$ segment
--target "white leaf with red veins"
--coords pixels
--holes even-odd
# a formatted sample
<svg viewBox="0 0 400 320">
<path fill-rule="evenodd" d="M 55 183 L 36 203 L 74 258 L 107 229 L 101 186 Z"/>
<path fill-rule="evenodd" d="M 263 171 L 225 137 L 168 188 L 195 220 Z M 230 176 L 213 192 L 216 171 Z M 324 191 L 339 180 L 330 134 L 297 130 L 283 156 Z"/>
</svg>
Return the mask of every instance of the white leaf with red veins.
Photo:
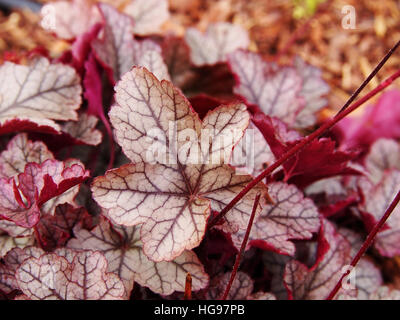
<svg viewBox="0 0 400 320">
<path fill-rule="evenodd" d="M 150 71 L 160 80 L 169 80 L 170 82 L 170 75 L 169 77 L 168 69 L 164 61 L 162 56 L 158 51 L 152 50 L 148 50 L 137 60 L 136 65 L 144 67 Z"/>
<path fill-rule="evenodd" d="M 112 226 L 107 220 L 102 219 L 99 225 L 91 231 L 83 229 L 78 226 L 74 229 L 74 234 L 76 238 L 69 241 L 68 246 L 75 249 L 81 249 L 94 250 L 103 252 L 108 261 L 108 271 L 116 273 L 124 283 L 128 295 L 133 287 L 134 281 L 158 294 L 167 295 L 171 294 L 175 291 L 183 292 L 185 288 L 186 273 L 190 273 L 192 277 L 192 290 L 196 291 L 205 287 L 208 282 L 208 278 L 201 263 L 192 251 L 186 251 L 172 261 L 154 262 L 150 260 L 144 255 L 140 238 L 140 228 L 134 227 Z"/>
<path fill-rule="evenodd" d="M 239 271 L 237 273 L 226 300 L 245 300 L 250 295 L 253 290 L 253 281 L 250 276 L 243 272 Z M 228 272 L 222 275 L 214 277 L 207 293 L 207 299 L 214 300 L 219 300 L 224 293 L 232 274 Z"/>
<path fill-rule="evenodd" d="M 158 32 L 163 23 L 169 19 L 168 0 L 133 0 L 128 6 L 124 8 L 124 12 L 129 15 L 133 17 L 135 23 L 134 26 L 134 34 L 146 35 Z"/>
<path fill-rule="evenodd" d="M 154 42 L 150 40 L 139 41 L 135 40 L 133 34 L 134 22 L 132 18 L 126 15 L 121 13 L 116 9 L 109 5 L 103 3 L 99 5 L 105 23 L 101 38 L 94 40 L 92 45 L 96 55 L 109 70 L 109 77 L 115 82 L 121 79 L 122 75 L 131 70 L 133 66 L 142 65 L 149 68 L 149 71 L 154 72 L 157 77 L 161 80 L 165 78 L 169 79 L 168 72 L 161 55 L 161 48 Z"/>
<path fill-rule="evenodd" d="M 398 142 L 394 140 L 390 139 L 383 138 L 374 142 L 365 160 L 365 164 L 368 171 L 370 175 L 370 179 L 375 183 L 378 183 L 381 179 L 385 170 L 392 169 L 396 169 L 400 170 L 400 146 Z"/>
<path fill-rule="evenodd" d="M 305 98 L 305 107 L 301 110 L 296 119 L 295 127 L 300 128 L 305 128 L 313 125 L 317 122 L 316 113 L 327 104 L 327 100 L 324 96 L 329 92 L 329 86 L 322 78 L 322 74 L 321 70 L 308 64 L 299 57 L 294 58 L 294 65 L 302 80 L 302 88 L 299 94 Z"/>
<path fill-rule="evenodd" d="M 81 95 L 82 91 L 79 77 L 74 69 L 68 66 L 60 64 L 50 64 L 46 58 L 37 58 L 27 66 L 6 62 L 0 67 L 0 122 L 3 126 L 7 121 L 16 120 L 27 120 L 40 125 L 47 124 L 59 130 L 59 126 L 52 120 L 77 120 L 77 114 L 75 110 L 79 108 L 81 104 Z"/>
<path fill-rule="evenodd" d="M 234 88 L 234 93 L 242 97 L 250 104 L 256 105 L 267 115 L 271 117 L 276 117 L 288 124 L 288 125 L 293 126 L 304 105 L 304 100 L 301 95 L 302 85 L 302 81 L 295 68 L 291 67 L 278 67 L 273 63 L 269 63 L 263 60 L 260 55 L 242 50 L 238 50 L 228 55 L 228 63 L 237 80 L 237 84 Z"/>
<path fill-rule="evenodd" d="M 97 117 L 84 113 L 79 116 L 78 121 L 70 121 L 66 123 L 62 126 L 62 131 L 68 134 L 75 139 L 80 142 L 89 145 L 95 146 L 101 143 L 102 139 L 102 134 L 99 130 L 95 129 L 98 121 Z"/>
<path fill-rule="evenodd" d="M 89 173 L 80 164 L 74 164 L 70 167 L 66 167 L 66 163 L 50 159 L 41 164 L 31 163 L 27 164 L 23 173 L 19 174 L 18 177 L 6 179 L 0 178 L 2 186 L 0 193 L 0 217 L 4 219 L 13 221 L 19 226 L 27 228 L 31 228 L 39 221 L 40 215 L 40 207 L 48 201 L 60 195 L 89 177 Z"/>
<path fill-rule="evenodd" d="M 141 239 L 144 244 L 144 252 L 153 261 L 173 260 L 183 252 L 199 245 L 204 234 L 207 219 L 210 214 L 210 206 L 215 210 L 221 210 L 252 178 L 246 175 L 237 176 L 232 168 L 227 164 L 233 147 L 240 139 L 249 121 L 249 115 L 244 105 L 236 104 L 220 107 L 209 113 L 202 123 L 180 91 L 167 81 L 160 82 L 144 68 L 135 68 L 126 74 L 116 88 L 116 103 L 109 113 L 115 132 L 116 139 L 132 163 L 107 172 L 105 176 L 96 178 L 92 185 L 94 199 L 107 211 L 107 215 L 117 224 L 128 226 L 141 225 Z M 246 228 L 256 194 L 266 192 L 265 186 L 261 184 L 249 192 L 228 214 L 226 218 L 233 228 Z M 155 158 L 147 153 L 155 146 L 158 153 L 168 145 L 169 151 L 165 148 L 165 152 L 179 155 L 168 159 Z M 152 137 L 158 137 L 157 145 Z"/>
<path fill-rule="evenodd" d="M 23 293 L 33 300 L 119 300 L 125 298 L 125 290 L 122 281 L 114 273 L 107 273 L 107 260 L 100 252 L 85 251 L 73 253 L 73 258 L 70 262 L 64 257 L 53 253 L 45 254 L 37 258 L 31 258 L 24 261 L 21 266 L 17 269 L 16 276 L 19 286 Z"/>
<path fill-rule="evenodd" d="M 46 145 L 39 141 L 35 142 L 29 141 L 26 133 L 22 133 L 15 136 L 7 145 L 7 149 L 3 151 L 0 155 L 0 176 L 4 178 L 12 177 L 24 171 L 25 165 L 31 162 L 41 163 L 48 159 L 54 159 L 53 154 L 48 150 Z"/>
<path fill-rule="evenodd" d="M 55 33 L 59 38 L 66 39 L 72 39 L 88 31 L 95 23 L 100 22 L 100 15 L 97 7 L 86 0 L 74 0 L 70 1 L 60 1 L 47 4 L 42 7 L 41 12 L 42 20 L 41 24 L 43 28 Z"/>
<path fill-rule="evenodd" d="M 275 295 L 271 294 L 273 293 L 262 292 L 258 292 L 253 294 L 252 294 L 247 297 L 247 300 L 277 300 Z"/>
<path fill-rule="evenodd" d="M 351 271 L 355 277 L 354 282 L 356 289 L 356 296 L 350 292 L 347 292 L 343 289 L 340 290 L 337 296 L 337 299 L 347 299 L 351 300 L 355 299 L 360 300 L 368 300 L 371 295 L 378 290 L 381 285 L 382 287 L 383 281 L 382 276 L 380 270 L 375 266 L 373 262 L 366 258 L 361 258 L 354 270 Z"/>
<path fill-rule="evenodd" d="M 233 52 L 238 49 L 246 49 L 249 45 L 249 38 L 246 30 L 239 26 L 230 23 L 220 22 L 219 23 L 211 24 L 203 35 L 199 30 L 192 28 L 188 28 L 185 35 L 186 42 L 190 48 L 192 63 L 197 66 L 212 65 L 221 62 L 226 62 L 228 54 Z"/>
<path fill-rule="evenodd" d="M 310 239 L 313 232 L 319 231 L 320 223 L 318 210 L 311 199 L 304 198 L 303 194 L 296 186 L 287 184 L 283 182 L 273 182 L 268 185 L 268 192 L 273 203 L 264 205 L 259 216 L 253 225 L 249 238 L 249 242 L 256 240 L 264 242 L 270 248 L 274 248 L 277 252 L 293 256 L 295 252 L 295 245 L 289 240 L 294 239 Z M 237 248 L 240 248 L 242 242 L 245 234 L 245 230 L 231 235 L 233 242 Z"/>
<path fill-rule="evenodd" d="M 369 300 L 400 300 L 400 290 L 394 289 L 392 289 L 387 286 L 381 286 L 377 291 L 370 295 Z"/>
<path fill-rule="evenodd" d="M 0 263 L 0 290 L 8 293 L 19 288 L 16 278 L 16 271 L 21 264 L 26 260 L 32 257 L 39 258 L 44 252 L 42 249 L 34 247 L 26 247 L 25 249 L 15 248 L 9 251 Z"/>
<path fill-rule="evenodd" d="M 377 185 L 367 188 L 363 188 L 362 192 L 364 193 L 364 202 L 359 209 L 371 215 L 375 222 L 378 222 L 395 197 L 400 188 L 400 171 L 394 169 L 385 172 L 382 177 L 381 181 Z M 393 211 L 387 221 L 386 224 L 389 228 L 383 230 L 378 233 L 375 240 L 374 245 L 383 256 L 391 257 L 400 254 L 400 208 L 398 205 Z"/>
<path fill-rule="evenodd" d="M 323 226 L 323 233 L 324 241 L 329 248 L 320 260 L 313 266 L 310 269 L 299 261 L 295 260 L 288 262 L 285 268 L 284 281 L 290 296 L 295 300 L 321 300 L 326 299 L 331 291 L 339 280 L 343 273 L 349 269 L 342 269 L 349 264 L 351 258 L 350 253 L 351 248 L 350 244 L 341 234 L 337 233 L 333 225 L 325 219 Z"/>
<path fill-rule="evenodd" d="M 275 161 L 275 157 L 264 137 L 258 128 L 251 122 L 250 123 L 243 137 L 235 147 L 232 155 L 231 164 L 236 170 L 240 170 L 239 172 L 247 173 L 256 176 Z"/>
</svg>

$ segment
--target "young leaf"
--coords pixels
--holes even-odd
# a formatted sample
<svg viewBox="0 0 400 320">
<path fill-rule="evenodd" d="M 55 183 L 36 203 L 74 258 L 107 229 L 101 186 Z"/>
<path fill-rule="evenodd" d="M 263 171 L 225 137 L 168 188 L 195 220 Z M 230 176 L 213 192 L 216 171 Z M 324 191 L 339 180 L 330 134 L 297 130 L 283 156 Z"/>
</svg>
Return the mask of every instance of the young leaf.
<svg viewBox="0 0 400 320">
<path fill-rule="evenodd" d="M 30 62 L 28 66 L 19 65 L 9 62 L 5 62 L 0 68 L 0 124 L 10 126 L 10 122 L 15 121 L 23 121 L 31 123 L 35 127 L 44 125 L 52 127 L 56 131 L 60 131 L 59 127 L 53 120 L 77 120 L 77 114 L 75 110 L 79 108 L 81 103 L 81 90 L 80 80 L 74 69 L 68 66 L 59 64 L 50 64 L 46 58 L 38 58 Z M 12 129 L 20 130 L 22 128 L 15 128 L 11 126 Z"/>
<path fill-rule="evenodd" d="M 18 226 L 30 228 L 38 223 L 40 216 L 40 207 L 49 200 L 60 195 L 71 188 L 88 178 L 89 174 L 80 164 L 74 164 L 69 168 L 62 162 L 50 159 L 41 164 L 31 163 L 27 164 L 23 173 L 18 175 L 18 186 L 15 178 L 4 179 L 0 178 L 2 186 L 0 194 L 0 206 L 1 210 L 0 215 L 1 218 L 15 222 Z"/>
<path fill-rule="evenodd" d="M 260 55 L 246 51 L 238 50 L 228 55 L 228 63 L 236 78 L 237 82 L 233 92 L 243 98 L 248 104 L 257 106 L 262 112 L 271 117 L 276 117 L 283 121 L 290 126 L 294 125 L 298 115 L 304 107 L 304 99 L 301 95 L 302 85 L 302 80 L 295 68 L 291 67 L 278 67 L 273 63 L 269 63 L 263 60 Z"/>
<path fill-rule="evenodd" d="M 205 34 L 203 34 L 195 28 L 188 28 L 185 35 L 186 42 L 190 48 L 192 63 L 197 66 L 212 65 L 221 62 L 226 62 L 228 54 L 238 49 L 246 49 L 249 45 L 249 38 L 247 32 L 242 27 L 228 23 L 220 22 L 219 23 L 211 24 L 208 28 Z"/>
<path fill-rule="evenodd" d="M 154 262 L 150 260 L 144 255 L 140 238 L 140 228 L 136 227 L 125 227 L 112 225 L 109 221 L 102 219 L 98 226 L 91 231 L 85 230 L 78 226 L 74 230 L 74 234 L 76 238 L 69 241 L 68 246 L 75 249 L 87 249 L 100 251 L 104 254 L 108 261 L 108 271 L 117 274 L 124 283 L 128 295 L 133 287 L 134 281 L 143 286 L 147 287 L 154 292 L 164 295 L 169 295 L 176 291 L 184 292 L 186 275 L 189 271 L 192 278 L 192 290 L 196 291 L 205 287 L 208 282 L 208 277 L 196 255 L 191 251 L 186 251 L 172 261 Z"/>
<path fill-rule="evenodd" d="M 293 260 L 286 265 L 284 277 L 284 282 L 289 294 L 289 297 L 295 300 L 307 299 L 305 300 L 325 299 L 336 284 L 342 275 L 343 269 L 350 261 L 350 253 L 351 247 L 349 242 L 341 234 L 337 233 L 333 225 L 329 222 L 325 220 L 323 224 L 322 230 L 319 241 L 319 251 L 324 250 L 324 253 L 310 269 L 299 261 Z M 329 249 L 322 249 L 326 247 Z"/>
<path fill-rule="evenodd" d="M 90 29 L 90 27 L 100 20 L 100 15 L 96 6 L 90 4 L 90 2 L 86 0 L 74 0 L 70 1 L 58 1 L 44 5 L 41 11 L 42 17 L 42 27 L 43 27 L 55 32 L 57 36 L 63 39 L 72 39 L 84 33 Z"/>
<path fill-rule="evenodd" d="M 125 7 L 124 12 L 129 15 L 133 17 L 134 21 L 134 30 L 135 34 L 146 35 L 158 32 L 161 26 L 169 17 L 168 4 L 168 0 L 133 0 L 129 5 Z"/>
<path fill-rule="evenodd" d="M 293 256 L 295 252 L 295 245 L 288 240 L 295 239 L 310 239 L 313 232 L 318 232 L 320 225 L 318 210 L 311 199 L 305 198 L 300 190 L 293 185 L 289 185 L 282 182 L 275 182 L 268 184 L 268 192 L 273 203 L 264 205 L 260 214 L 253 226 L 250 234 L 249 241 L 250 246 L 253 240 L 260 246 L 275 250 L 280 253 Z M 237 248 L 240 248 L 241 243 L 244 236 L 244 232 L 239 232 L 231 235 L 233 242 Z"/>
<path fill-rule="evenodd" d="M 23 293 L 33 300 L 122 300 L 125 296 L 125 289 L 121 280 L 114 273 L 107 273 L 107 259 L 99 252 L 85 251 L 83 252 L 70 252 L 65 256 L 61 256 L 55 253 L 44 254 L 38 258 L 30 258 L 24 261 L 21 266 L 17 269 L 16 276 L 18 284 Z"/>
<path fill-rule="evenodd" d="M 24 172 L 25 167 L 29 162 L 41 163 L 49 159 L 54 159 L 53 154 L 48 150 L 46 145 L 40 141 L 34 142 L 28 140 L 27 134 L 22 133 L 15 136 L 8 144 L 6 149 L 0 155 L 0 176 L 4 178 L 9 178 L 14 176 L 20 173 Z"/>
<path fill-rule="evenodd" d="M 246 175 L 237 176 L 230 166 L 224 163 L 224 159 L 229 159 L 233 147 L 240 139 L 249 122 L 249 115 L 242 104 L 222 106 L 209 113 L 202 123 L 188 102 L 170 82 L 164 81 L 160 82 L 144 68 L 135 68 L 123 77 L 116 87 L 116 103 L 110 111 L 110 118 L 115 130 L 115 135 L 124 152 L 133 163 L 107 172 L 105 176 L 96 178 L 92 186 L 94 198 L 107 212 L 108 216 L 117 224 L 128 226 L 142 224 L 141 233 L 145 254 L 153 261 L 171 260 L 178 256 L 185 250 L 189 250 L 198 245 L 204 235 L 207 219 L 210 213 L 210 205 L 213 210 L 221 210 L 252 178 Z M 256 194 L 266 192 L 265 186 L 260 185 L 249 193 L 226 217 L 232 229 L 246 228 L 248 219 Z M 157 155 L 149 154 L 149 150 L 156 151 Z"/>
<path fill-rule="evenodd" d="M 110 5 L 102 3 L 98 5 L 104 20 L 104 26 L 102 38 L 94 40 L 92 45 L 97 58 L 102 62 L 108 73 L 110 81 L 113 83 L 121 79 L 122 75 L 131 70 L 134 65 L 148 67 L 150 71 L 154 73 L 160 80 L 165 79 L 169 79 L 167 68 L 164 63 L 161 54 L 161 48 L 155 42 L 148 40 L 138 41 L 134 39 L 133 34 L 134 22 L 131 17 L 121 13 Z"/>
</svg>

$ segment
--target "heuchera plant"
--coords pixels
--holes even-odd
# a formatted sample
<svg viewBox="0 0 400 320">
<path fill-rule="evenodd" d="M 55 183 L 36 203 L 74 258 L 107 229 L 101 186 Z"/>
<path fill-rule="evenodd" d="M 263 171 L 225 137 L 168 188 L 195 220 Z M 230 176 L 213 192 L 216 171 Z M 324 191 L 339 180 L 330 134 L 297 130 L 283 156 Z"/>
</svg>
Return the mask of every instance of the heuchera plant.
<svg viewBox="0 0 400 320">
<path fill-rule="evenodd" d="M 376 103 L 367 107 L 361 116 L 343 119 L 328 135 L 317 138 L 357 107 L 388 85 L 399 73 L 350 107 L 345 107 L 334 119 L 318 120 L 319 111 L 327 105 L 328 85 L 322 80 L 321 72 L 298 57 L 286 65 L 264 60 L 260 54 L 249 50 L 250 40 L 246 31 L 239 26 L 228 23 L 211 24 L 205 32 L 190 28 L 181 36 L 159 31 L 169 17 L 167 0 L 134 0 L 119 9 L 104 3 L 96 5 L 84 0 L 50 3 L 55 16 L 55 36 L 71 41 L 70 49 L 54 60 L 36 51 L 16 61 L 5 61 L 0 68 L 0 297 L 19 300 L 42 299 L 234 299 L 270 300 L 281 299 L 397 299 L 400 292 L 381 272 L 379 261 L 400 254 L 400 213 L 393 201 L 400 188 L 400 90 L 385 92 Z M 338 286 L 349 268 L 355 266 L 353 285 Z M 371 249 L 361 257 L 371 243 Z"/>
</svg>

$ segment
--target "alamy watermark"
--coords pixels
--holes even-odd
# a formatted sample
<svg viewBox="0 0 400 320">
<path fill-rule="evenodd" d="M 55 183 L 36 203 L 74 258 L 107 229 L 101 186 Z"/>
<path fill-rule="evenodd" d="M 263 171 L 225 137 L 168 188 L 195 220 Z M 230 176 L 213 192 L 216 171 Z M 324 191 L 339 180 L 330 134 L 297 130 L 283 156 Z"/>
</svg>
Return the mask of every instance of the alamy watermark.
<svg viewBox="0 0 400 320">
<path fill-rule="evenodd" d="M 241 168 L 246 167 L 247 171 L 251 173 L 254 169 L 254 165 L 255 143 L 254 142 L 255 130 L 250 128 L 246 130 L 244 135 L 242 129 L 226 129 L 222 131 L 205 128 L 197 130 L 189 128 L 180 129 L 180 122 L 169 121 L 167 132 L 159 128 L 154 128 L 147 131 L 144 142 L 144 161 L 151 164 L 159 163 L 169 165 L 174 165 L 178 163 L 185 165 L 210 165 L 233 164 L 237 167 Z M 235 147 L 235 152 L 232 151 Z"/>
</svg>

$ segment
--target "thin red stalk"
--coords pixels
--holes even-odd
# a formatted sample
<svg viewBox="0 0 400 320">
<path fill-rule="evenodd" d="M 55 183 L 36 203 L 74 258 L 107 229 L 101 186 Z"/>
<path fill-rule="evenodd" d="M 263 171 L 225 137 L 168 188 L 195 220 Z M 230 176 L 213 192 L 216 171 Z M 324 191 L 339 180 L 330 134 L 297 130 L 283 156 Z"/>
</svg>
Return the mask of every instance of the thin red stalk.
<svg viewBox="0 0 400 320">
<path fill-rule="evenodd" d="M 209 223 L 209 228 L 213 227 L 221 219 L 225 216 L 227 212 L 235 206 L 249 191 L 281 165 L 316 139 L 325 133 L 341 120 L 384 89 L 400 76 L 400 70 L 399 70 L 384 81 L 378 86 L 353 104 L 340 112 L 333 118 L 323 124 L 322 126 L 306 137 L 286 152 L 275 162 L 254 179 L 238 194 L 228 204 L 225 208 L 221 210 L 219 214 Z"/>
<path fill-rule="evenodd" d="M 353 267 L 355 267 L 368 248 L 369 248 L 376 236 L 379 231 L 385 223 L 399 202 L 400 200 L 400 189 L 396 196 L 393 200 L 390 205 L 386 210 L 384 214 L 379 221 L 373 228 L 364 242 L 362 246 L 353 259 L 350 264 Z M 340 290 L 342 282 L 345 276 L 349 274 L 350 270 L 348 272 L 343 274 L 334 288 L 330 293 L 327 300 L 332 300 L 339 290 Z"/>
<path fill-rule="evenodd" d="M 260 199 L 261 194 L 257 194 L 256 198 L 255 199 L 252 211 L 246 231 L 244 238 L 242 242 L 241 247 L 236 257 L 235 263 L 232 271 L 230 279 L 223 295 L 221 299 L 226 300 L 238 270 L 240 264 L 241 258 L 242 257 L 245 250 L 254 220 L 257 209 Z"/>
<path fill-rule="evenodd" d="M 399 46 L 400 44 L 400 39 L 388 52 L 369 75 L 362 84 L 352 95 L 349 99 L 344 105 L 339 112 L 339 113 L 346 109 L 355 99 L 359 94 L 379 71 L 387 61 L 394 52 Z"/>
</svg>

